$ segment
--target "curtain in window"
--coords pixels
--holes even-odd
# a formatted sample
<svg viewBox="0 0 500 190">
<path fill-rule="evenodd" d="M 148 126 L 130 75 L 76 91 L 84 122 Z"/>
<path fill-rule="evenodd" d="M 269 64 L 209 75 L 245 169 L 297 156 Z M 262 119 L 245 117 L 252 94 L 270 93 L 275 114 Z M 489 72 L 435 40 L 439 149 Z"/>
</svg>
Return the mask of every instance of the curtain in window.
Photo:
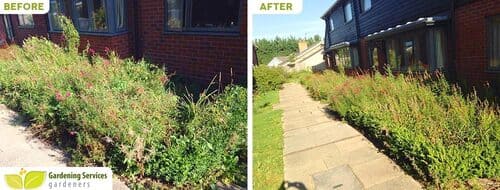
<svg viewBox="0 0 500 190">
<path fill-rule="evenodd" d="M 115 0 L 116 18 L 116 28 L 119 30 L 125 28 L 125 0 Z"/>
<path fill-rule="evenodd" d="M 167 0 L 167 25 L 168 29 L 180 30 L 183 26 L 183 18 L 184 10 L 183 1 L 181 0 Z"/>
<path fill-rule="evenodd" d="M 435 56 L 436 62 L 436 69 L 442 69 L 444 66 L 444 55 L 443 36 L 443 32 L 441 31 L 436 31 L 435 35 L 436 51 L 436 58 Z"/>
<path fill-rule="evenodd" d="M 493 18 L 491 23 L 490 24 L 490 40 L 489 38 L 490 44 L 489 53 L 490 55 L 489 68 L 498 69 L 500 69 L 500 17 L 495 17 L 497 18 Z"/>
</svg>

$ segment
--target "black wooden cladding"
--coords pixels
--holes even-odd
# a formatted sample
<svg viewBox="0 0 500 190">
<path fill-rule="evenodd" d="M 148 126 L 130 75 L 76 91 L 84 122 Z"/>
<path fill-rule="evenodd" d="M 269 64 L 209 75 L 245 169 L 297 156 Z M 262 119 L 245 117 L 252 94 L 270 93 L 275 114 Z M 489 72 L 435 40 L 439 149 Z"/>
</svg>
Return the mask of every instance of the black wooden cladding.
<svg viewBox="0 0 500 190">
<path fill-rule="evenodd" d="M 370 34 L 398 25 L 404 24 L 410 21 L 414 21 L 420 18 L 433 16 L 451 10 L 452 0 L 372 0 L 372 7 L 368 10 L 361 13 L 360 3 L 364 0 L 350 0 L 346 1 L 342 1 L 328 13 L 324 19 L 329 19 L 333 13 L 335 27 L 335 31 L 330 31 L 328 20 L 325 29 L 329 39 L 324 41 L 326 45 L 329 40 L 329 44 L 324 47 L 346 41 L 352 41 L 361 38 L 363 38 Z M 352 2 L 354 17 L 352 21 L 347 23 L 344 22 L 344 12 L 343 7 L 348 1 Z"/>
</svg>

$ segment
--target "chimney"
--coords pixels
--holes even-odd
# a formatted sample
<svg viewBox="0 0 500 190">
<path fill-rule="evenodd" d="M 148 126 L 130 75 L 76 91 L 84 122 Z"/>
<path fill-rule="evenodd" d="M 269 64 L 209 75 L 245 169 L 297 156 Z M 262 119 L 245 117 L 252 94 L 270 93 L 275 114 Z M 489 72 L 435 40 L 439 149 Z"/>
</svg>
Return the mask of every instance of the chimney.
<svg viewBox="0 0 500 190">
<path fill-rule="evenodd" d="M 303 40 L 300 40 L 298 43 L 299 53 L 301 53 L 308 48 L 307 41 Z"/>
</svg>

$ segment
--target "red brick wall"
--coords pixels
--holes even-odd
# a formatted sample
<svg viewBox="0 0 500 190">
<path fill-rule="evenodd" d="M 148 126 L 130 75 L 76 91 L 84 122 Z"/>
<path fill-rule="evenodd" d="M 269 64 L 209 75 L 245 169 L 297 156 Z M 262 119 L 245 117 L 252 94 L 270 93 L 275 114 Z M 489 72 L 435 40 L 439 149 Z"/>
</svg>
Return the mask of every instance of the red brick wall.
<svg viewBox="0 0 500 190">
<path fill-rule="evenodd" d="M 495 15 L 500 15 L 500 0 L 477 0 L 463 6 L 456 8 L 455 15 L 456 39 L 456 69 L 457 79 L 466 82 L 470 85 L 481 87 L 484 83 L 489 82 L 490 84 L 498 87 L 500 78 L 500 72 L 487 72 L 488 59 L 487 48 L 487 33 L 486 28 L 487 22 L 486 18 Z"/>
<path fill-rule="evenodd" d="M 0 15 L 0 49 L 3 46 L 5 46 L 7 41 L 7 36 L 4 23 L 3 19 L 3 15 Z M 2 44 L 3 43 L 5 44 Z"/>
<path fill-rule="evenodd" d="M 105 55 L 105 49 L 108 48 L 116 52 L 123 58 L 132 56 L 133 46 L 128 33 L 123 34 L 115 36 L 108 36 L 86 35 L 80 35 L 80 50 L 84 50 L 87 46 L 87 42 L 89 43 L 91 48 L 101 55 Z M 61 45 L 62 43 L 62 33 L 56 32 L 51 32 L 50 37 L 51 41 Z"/>
<path fill-rule="evenodd" d="M 34 27 L 32 28 L 24 28 L 19 26 L 19 20 L 17 15 L 11 15 L 10 14 L 12 23 L 15 42 L 20 45 L 22 45 L 23 41 L 27 38 L 31 37 L 32 36 L 39 36 L 48 37 L 48 22 L 47 15 L 33 15 L 34 23 Z"/>
<path fill-rule="evenodd" d="M 166 34 L 164 31 L 164 20 L 165 16 L 163 0 L 142 0 L 138 2 L 138 18 L 140 38 L 142 53 L 146 59 L 150 60 L 154 63 L 166 66 L 167 71 L 199 81 L 206 82 L 211 80 L 215 75 L 222 74 L 222 80 L 227 83 L 231 80 L 231 69 L 236 82 L 245 82 L 247 74 L 246 70 L 247 60 L 247 0 L 242 0 L 244 5 L 241 11 L 242 18 L 240 25 L 240 34 L 235 36 L 217 36 L 202 34 Z"/>
</svg>

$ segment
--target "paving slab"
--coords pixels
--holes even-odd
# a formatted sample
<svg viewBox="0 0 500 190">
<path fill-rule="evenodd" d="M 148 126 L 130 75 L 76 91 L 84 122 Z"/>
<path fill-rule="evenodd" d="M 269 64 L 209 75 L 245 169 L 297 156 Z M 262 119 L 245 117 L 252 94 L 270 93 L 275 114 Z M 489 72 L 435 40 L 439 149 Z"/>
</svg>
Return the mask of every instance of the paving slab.
<svg viewBox="0 0 500 190">
<path fill-rule="evenodd" d="M 366 189 L 374 190 L 407 187 L 411 190 L 416 189 L 422 189 L 419 183 L 405 173 L 390 159 L 376 148 L 371 142 L 355 129 L 347 124 L 336 120 L 326 112 L 326 105 L 312 99 L 301 85 L 289 82 L 280 92 L 280 103 L 274 107 L 283 110 L 284 148 L 284 183 L 286 189 Z"/>
<path fill-rule="evenodd" d="M 344 165 L 319 173 L 315 174 L 313 177 L 316 189 L 321 190 L 362 190 L 363 188 L 362 184 L 361 184 L 348 165 Z"/>
<path fill-rule="evenodd" d="M 26 121 L 15 112 L 0 104 L 0 133 L 2 136 L 0 139 L 0 167 L 66 167 L 67 158 L 64 156 L 63 152 L 41 141 L 32 135 L 27 128 L 30 125 Z M 113 190 L 127 190 L 129 189 L 124 183 L 117 179 L 113 179 Z"/>
</svg>

